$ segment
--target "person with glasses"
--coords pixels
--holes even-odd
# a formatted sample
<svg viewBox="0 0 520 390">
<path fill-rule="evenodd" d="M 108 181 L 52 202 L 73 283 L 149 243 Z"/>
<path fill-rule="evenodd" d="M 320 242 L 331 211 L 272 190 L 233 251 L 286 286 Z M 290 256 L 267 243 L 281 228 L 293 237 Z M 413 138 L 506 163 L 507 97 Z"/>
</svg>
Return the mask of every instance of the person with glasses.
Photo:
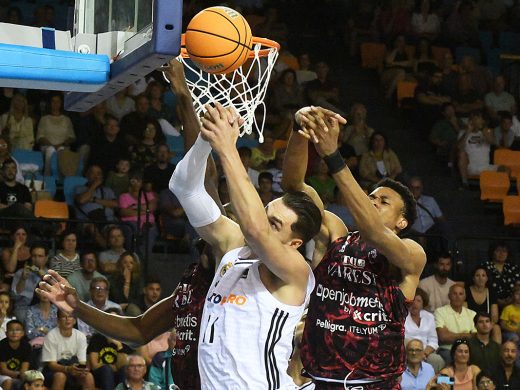
<svg viewBox="0 0 520 390">
<path fill-rule="evenodd" d="M 109 309 L 116 308 L 120 312 L 122 312 L 122 309 L 120 305 L 108 299 L 109 295 L 110 285 L 108 281 L 105 277 L 96 277 L 91 280 L 90 287 L 90 299 L 87 303 L 87 305 L 91 306 L 101 311 L 106 311 Z M 94 329 L 81 320 L 78 320 L 78 329 L 89 338 L 92 336 L 95 331 Z"/>
<path fill-rule="evenodd" d="M 421 340 L 413 339 L 406 344 L 406 370 L 402 373 L 401 386 L 402 390 L 417 390 L 424 389 L 428 383 L 435 374 L 434 368 L 428 363 L 424 361 L 424 346 Z"/>
<path fill-rule="evenodd" d="M 496 380 L 497 390 L 513 390 L 520 389 L 520 369 L 516 365 L 518 357 L 518 348 L 516 343 L 508 340 L 503 343 L 501 347 L 500 358 L 500 367 L 494 375 Z"/>
<path fill-rule="evenodd" d="M 7 325 L 7 334 L 6 338 L 0 341 L 0 374 L 9 377 L 11 380 L 11 387 L 16 389 L 20 388 L 24 372 L 29 369 L 29 365 L 31 358 L 31 347 L 25 338 L 25 334 L 23 324 L 17 320 L 11 320 Z M 2 386 L 5 390 L 6 386 L 3 382 Z"/>
<path fill-rule="evenodd" d="M 125 380 L 116 386 L 114 390 L 160 390 L 159 386 L 151 382 L 145 381 L 144 378 L 146 374 L 147 369 L 144 358 L 138 355 L 131 355 L 128 357 L 128 361 L 125 372 L 126 374 Z"/>
<path fill-rule="evenodd" d="M 476 376 L 480 373 L 481 369 L 477 366 L 469 364 L 470 360 L 470 352 L 468 342 L 466 339 L 457 339 L 453 344 L 450 351 L 451 359 L 452 363 L 444 369 L 440 371 L 439 375 L 454 378 L 453 390 L 473 390 L 477 387 L 476 382 Z M 439 388 L 437 382 L 438 375 L 430 381 L 428 389 L 434 389 Z"/>
<path fill-rule="evenodd" d="M 477 382 L 477 389 L 480 390 L 494 390 L 496 389 L 496 385 L 491 374 L 486 371 L 481 371 L 477 376 L 476 380 Z"/>
<path fill-rule="evenodd" d="M 95 390 L 94 377 L 86 365 L 87 359 L 86 355 L 87 347 L 87 343 L 86 336 L 75 328 L 76 321 L 75 317 L 60 310 L 58 313 L 58 326 L 50 331 L 45 337 L 43 346 L 42 357 L 42 361 L 45 365 L 43 371 L 45 378 L 45 386 L 54 390 L 64 390 L 67 385 L 73 385 L 80 386 L 84 390 Z"/>
</svg>

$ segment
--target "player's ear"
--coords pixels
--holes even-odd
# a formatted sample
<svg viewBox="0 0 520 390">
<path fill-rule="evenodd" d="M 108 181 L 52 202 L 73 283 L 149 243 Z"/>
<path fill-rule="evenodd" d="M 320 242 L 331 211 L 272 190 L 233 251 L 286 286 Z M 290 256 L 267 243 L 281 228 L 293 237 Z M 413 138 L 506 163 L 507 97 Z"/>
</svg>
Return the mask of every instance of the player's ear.
<svg viewBox="0 0 520 390">
<path fill-rule="evenodd" d="M 408 225 L 408 221 L 402 216 L 401 216 L 398 221 L 396 225 L 397 228 L 401 231 L 405 229 Z"/>
<path fill-rule="evenodd" d="M 298 238 L 294 238 L 290 241 L 289 245 L 294 248 L 296 249 L 303 245 L 303 240 Z"/>
</svg>

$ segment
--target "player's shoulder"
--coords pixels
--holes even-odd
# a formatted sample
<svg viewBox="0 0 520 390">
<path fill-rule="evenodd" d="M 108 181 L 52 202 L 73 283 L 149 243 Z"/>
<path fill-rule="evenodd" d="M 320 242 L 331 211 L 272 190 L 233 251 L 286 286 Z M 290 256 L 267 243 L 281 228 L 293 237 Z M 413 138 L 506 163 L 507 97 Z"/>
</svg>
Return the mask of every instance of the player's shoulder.
<svg viewBox="0 0 520 390">
<path fill-rule="evenodd" d="M 332 242 L 339 238 L 348 235 L 349 231 L 347 227 L 343 221 L 335 214 L 325 209 L 324 212 L 322 224 L 327 230 L 328 235 L 330 242 Z"/>
</svg>

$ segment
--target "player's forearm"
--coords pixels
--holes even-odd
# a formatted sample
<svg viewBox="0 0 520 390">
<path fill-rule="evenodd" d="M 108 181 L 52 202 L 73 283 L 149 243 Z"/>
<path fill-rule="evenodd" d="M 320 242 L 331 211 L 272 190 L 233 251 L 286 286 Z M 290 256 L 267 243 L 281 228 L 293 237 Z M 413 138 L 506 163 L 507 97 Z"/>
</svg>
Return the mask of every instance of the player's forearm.
<svg viewBox="0 0 520 390">
<path fill-rule="evenodd" d="M 258 193 L 251 182 L 247 173 L 241 161 L 237 150 L 235 149 L 219 155 L 228 184 L 230 199 L 241 229 L 246 238 L 250 237 L 253 232 L 264 229 L 268 230 L 268 221 L 265 213 L 264 208 Z"/>
<path fill-rule="evenodd" d="M 186 151 L 190 149 L 195 142 L 200 131 L 200 123 L 197 117 L 190 94 L 188 93 L 179 94 L 179 98 L 178 102 L 181 122 L 182 122 L 184 131 L 184 148 Z"/>
<path fill-rule="evenodd" d="M 302 190 L 305 184 L 304 183 L 305 175 L 308 162 L 308 140 L 298 134 L 293 132 L 290 136 L 283 164 L 281 185 L 284 191 L 297 190 Z"/>
</svg>

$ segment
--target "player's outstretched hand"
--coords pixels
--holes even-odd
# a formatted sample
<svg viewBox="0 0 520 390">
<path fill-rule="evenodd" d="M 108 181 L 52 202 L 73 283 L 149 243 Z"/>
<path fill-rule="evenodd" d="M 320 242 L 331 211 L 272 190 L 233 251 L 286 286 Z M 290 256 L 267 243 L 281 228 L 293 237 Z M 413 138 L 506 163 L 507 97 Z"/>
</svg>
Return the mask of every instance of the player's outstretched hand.
<svg viewBox="0 0 520 390">
<path fill-rule="evenodd" d="M 45 296 L 46 297 L 61 310 L 71 315 L 77 307 L 80 301 L 74 288 L 70 285 L 68 281 L 53 270 L 49 270 L 47 274 L 43 276 L 43 281 L 40 282 L 36 292 L 41 296 Z"/>
<path fill-rule="evenodd" d="M 315 147 L 318 153 L 321 157 L 327 156 L 333 154 L 338 148 L 338 142 L 339 132 L 340 128 L 338 120 L 334 117 L 328 117 L 325 121 L 325 126 L 319 129 L 315 134 L 316 140 L 314 141 Z"/>
<path fill-rule="evenodd" d="M 201 136 L 210 143 L 213 149 L 220 154 L 225 153 L 230 150 L 234 149 L 239 135 L 239 131 L 241 120 L 234 110 L 224 108 L 220 103 L 216 103 L 214 107 L 209 104 L 205 106 L 206 110 L 204 117 L 201 120 Z"/>
<path fill-rule="evenodd" d="M 316 132 L 320 131 L 328 131 L 328 124 L 331 119 L 336 119 L 338 125 L 343 125 L 347 123 L 346 119 L 340 115 L 330 110 L 317 106 L 308 106 L 299 110 L 295 115 L 295 120 L 300 129 L 299 133 L 306 138 L 315 143 L 319 142 Z"/>
<path fill-rule="evenodd" d="M 159 68 L 159 71 L 162 71 L 165 79 L 169 82 L 173 92 L 177 95 L 181 93 L 188 93 L 189 95 L 189 90 L 187 86 L 185 77 L 184 66 L 181 62 L 174 58 L 169 61 L 168 65 Z"/>
</svg>

